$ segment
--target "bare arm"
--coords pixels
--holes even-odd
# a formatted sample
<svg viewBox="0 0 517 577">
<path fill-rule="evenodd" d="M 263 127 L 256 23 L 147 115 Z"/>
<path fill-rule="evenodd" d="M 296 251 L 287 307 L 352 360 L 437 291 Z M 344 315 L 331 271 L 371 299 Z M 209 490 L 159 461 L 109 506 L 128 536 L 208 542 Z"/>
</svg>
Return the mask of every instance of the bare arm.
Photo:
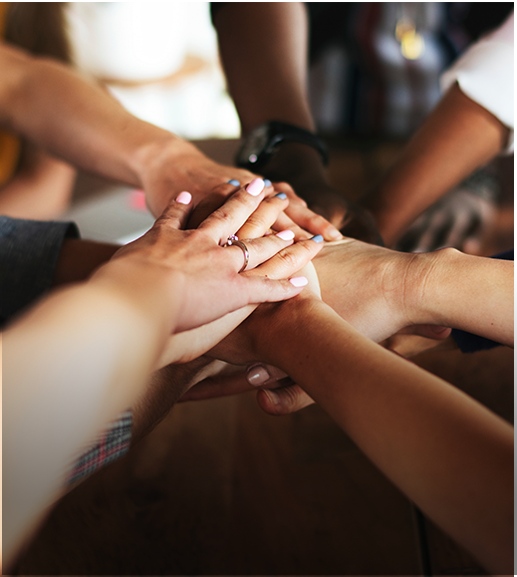
<svg viewBox="0 0 517 577">
<path fill-rule="evenodd" d="M 344 241 L 327 245 L 314 261 L 320 283 L 323 300 L 363 334 L 378 342 L 409 326 L 427 324 L 462 329 L 513 347 L 513 286 L 514 262 L 468 255 L 454 249 L 444 249 L 430 253 L 407 254 L 348 239 Z"/>
<path fill-rule="evenodd" d="M 447 93 L 406 146 L 398 160 L 378 185 L 363 201 L 363 205 L 371 211 L 376 219 L 379 229 L 387 245 L 392 245 L 412 221 L 429 206 L 476 169 L 484 165 L 499 153 L 507 141 L 509 130 L 492 114 L 464 94 L 455 84 Z"/>
<path fill-rule="evenodd" d="M 241 123 L 243 135 L 247 135 L 253 128 L 269 121 L 280 121 L 312 131 L 316 129 L 310 108 L 307 88 L 308 66 L 308 20 L 306 7 L 300 2 L 256 3 L 238 3 L 227 3 L 215 14 L 214 22 L 218 35 L 219 47 L 230 93 L 235 103 Z M 370 233 L 371 223 L 358 207 L 354 207 L 332 187 L 320 155 L 314 148 L 298 143 L 284 143 L 260 171 L 272 181 L 286 181 L 293 187 L 295 192 L 305 200 L 314 211 L 326 218 L 340 230 L 354 215 L 366 235 Z M 329 240 L 336 239 L 330 232 L 323 235 Z"/>
<path fill-rule="evenodd" d="M 159 358 L 171 333 L 189 330 L 253 303 L 292 297 L 301 291 L 296 282 L 269 279 L 264 275 L 239 274 L 243 256 L 239 247 L 221 247 L 220 242 L 242 226 L 264 198 L 264 190 L 241 189 L 195 231 L 178 230 L 188 219 L 189 207 L 180 200 L 173 202 L 151 230 L 140 239 L 122 248 L 109 263 L 98 269 L 88 282 L 67 287 L 49 297 L 12 324 L 4 333 L 4 397 L 6 441 L 4 445 L 4 552 L 11 556 L 38 517 L 60 492 L 68 467 L 100 428 L 129 406 L 139 397 L 151 371 L 158 367 Z M 250 262 L 258 267 L 281 251 L 300 251 L 300 259 L 284 253 L 276 258 L 279 268 L 303 266 L 320 249 L 317 243 L 309 241 L 294 244 L 271 235 L 249 244 Z M 207 299 L 206 294 L 225 296 Z"/>
<path fill-rule="evenodd" d="M 196 204 L 215 187 L 233 178 L 239 179 L 243 183 L 248 182 L 254 177 L 250 172 L 217 164 L 202 154 L 196 147 L 171 133 L 134 117 L 106 92 L 71 69 L 53 60 L 33 57 L 16 48 L 0 43 L 0 63 L 3 73 L 0 85 L 0 125 L 20 134 L 75 166 L 107 178 L 144 189 L 151 209 L 157 217 L 171 200 L 183 190 L 190 190 Z"/>
<path fill-rule="evenodd" d="M 251 318 L 248 327 L 251 345 L 247 361 L 260 359 L 282 369 L 322 406 L 374 463 L 412 500 L 434 521 L 478 558 L 488 570 L 503 574 L 509 573 L 513 563 L 513 430 L 511 426 L 456 389 L 362 336 L 320 300 L 297 300 L 272 308 L 273 310 Z M 241 334 L 239 341 L 242 349 L 244 341 Z"/>
</svg>

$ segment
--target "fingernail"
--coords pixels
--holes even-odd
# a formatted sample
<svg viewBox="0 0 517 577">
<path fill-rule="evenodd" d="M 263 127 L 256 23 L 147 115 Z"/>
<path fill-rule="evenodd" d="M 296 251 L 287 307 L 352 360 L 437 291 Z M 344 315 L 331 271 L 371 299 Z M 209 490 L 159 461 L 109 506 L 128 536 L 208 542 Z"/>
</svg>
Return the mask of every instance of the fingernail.
<svg viewBox="0 0 517 577">
<path fill-rule="evenodd" d="M 191 193 L 187 192 L 188 191 L 183 191 L 177 196 L 176 201 L 177 202 L 181 204 L 187 205 L 191 203 L 192 197 Z"/>
<path fill-rule="evenodd" d="M 324 241 L 324 239 L 322 235 L 318 234 L 318 235 L 313 236 L 311 240 L 312 240 L 317 243 L 320 243 Z"/>
<path fill-rule="evenodd" d="M 227 184 L 230 184 L 234 186 L 240 186 L 240 181 L 239 181 L 235 179 L 232 179 L 228 181 Z"/>
<path fill-rule="evenodd" d="M 309 280 L 305 277 L 302 276 L 298 277 L 294 277 L 288 280 L 294 286 L 298 288 L 299 287 L 303 287 L 307 285 Z"/>
<path fill-rule="evenodd" d="M 272 182 L 268 179 L 266 178 L 262 181 L 264 182 L 264 186 L 267 187 L 271 186 L 272 184 Z"/>
<path fill-rule="evenodd" d="M 270 379 L 270 375 L 266 368 L 261 365 L 255 365 L 257 366 L 250 367 L 247 372 L 247 379 L 250 384 L 257 387 L 261 386 L 265 383 Z"/>
<path fill-rule="evenodd" d="M 287 199 L 287 195 L 285 193 L 281 192 L 275 195 L 276 197 L 281 199 L 283 200 Z"/>
<path fill-rule="evenodd" d="M 332 229 L 329 231 L 329 235 L 332 239 L 336 240 L 340 240 L 344 238 L 343 234 L 337 229 Z"/>
<path fill-rule="evenodd" d="M 261 178 L 257 178 L 252 181 L 246 186 L 246 191 L 253 196 L 257 196 L 263 191 L 264 187 L 264 182 Z"/>
<path fill-rule="evenodd" d="M 294 239 L 295 235 L 293 231 L 286 229 L 288 230 L 284 230 L 277 233 L 276 236 L 282 239 L 283 240 L 288 241 Z"/>
</svg>

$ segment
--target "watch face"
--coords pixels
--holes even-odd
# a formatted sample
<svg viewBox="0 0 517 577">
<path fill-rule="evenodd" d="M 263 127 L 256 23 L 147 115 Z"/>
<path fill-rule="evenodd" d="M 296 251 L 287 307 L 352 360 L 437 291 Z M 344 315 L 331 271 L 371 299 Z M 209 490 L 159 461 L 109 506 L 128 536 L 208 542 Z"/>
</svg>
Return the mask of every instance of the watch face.
<svg viewBox="0 0 517 577">
<path fill-rule="evenodd" d="M 265 148 L 268 143 L 268 129 L 267 125 L 263 125 L 252 131 L 246 139 L 240 152 L 239 159 L 240 162 L 245 163 L 255 164 L 258 160 L 261 153 Z"/>
</svg>

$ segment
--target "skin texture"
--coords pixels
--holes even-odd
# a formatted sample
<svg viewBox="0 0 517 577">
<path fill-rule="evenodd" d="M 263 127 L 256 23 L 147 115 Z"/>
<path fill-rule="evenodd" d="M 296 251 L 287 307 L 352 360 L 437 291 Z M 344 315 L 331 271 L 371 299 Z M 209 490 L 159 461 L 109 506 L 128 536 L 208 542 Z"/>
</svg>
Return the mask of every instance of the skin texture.
<svg viewBox="0 0 517 577">
<path fill-rule="evenodd" d="M 308 239 L 297 243 L 271 235 L 249 244 L 250 260 L 257 265 L 256 269 L 239 274 L 243 261 L 242 251 L 236 246 L 224 247 L 220 244 L 241 227 L 264 199 L 263 182 L 246 189 L 233 190 L 226 203 L 195 230 L 183 230 L 191 210 L 191 203 L 173 201 L 147 234 L 120 249 L 108 263 L 98 268 L 87 282 L 65 286 L 42 301 L 6 329 L 3 338 L 5 355 L 4 374 L 5 430 L 10 432 L 4 446 L 4 552 L 8 563 L 49 506 L 62 492 L 70 465 L 103 427 L 129 406 L 140 399 L 152 371 L 161 367 L 160 360 L 172 333 L 182 333 L 251 304 L 293 297 L 302 291 L 288 280 L 320 250 L 321 244 Z M 267 273 L 259 269 L 269 259 Z M 225 297 L 207 299 L 207 294 Z"/>
</svg>

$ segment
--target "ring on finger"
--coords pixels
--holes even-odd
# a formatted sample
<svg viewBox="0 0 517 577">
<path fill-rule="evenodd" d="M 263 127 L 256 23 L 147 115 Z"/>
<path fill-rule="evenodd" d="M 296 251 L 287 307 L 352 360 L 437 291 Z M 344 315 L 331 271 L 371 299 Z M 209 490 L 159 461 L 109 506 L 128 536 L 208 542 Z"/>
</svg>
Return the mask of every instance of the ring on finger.
<svg viewBox="0 0 517 577">
<path fill-rule="evenodd" d="M 238 272 L 240 273 L 244 271 L 248 265 L 249 259 L 249 253 L 248 249 L 246 245 L 243 241 L 239 240 L 236 235 L 230 235 L 227 240 L 227 242 L 223 245 L 224 247 L 233 246 L 233 245 L 237 246 L 242 250 L 244 258 L 244 262 L 242 267 Z"/>
</svg>

